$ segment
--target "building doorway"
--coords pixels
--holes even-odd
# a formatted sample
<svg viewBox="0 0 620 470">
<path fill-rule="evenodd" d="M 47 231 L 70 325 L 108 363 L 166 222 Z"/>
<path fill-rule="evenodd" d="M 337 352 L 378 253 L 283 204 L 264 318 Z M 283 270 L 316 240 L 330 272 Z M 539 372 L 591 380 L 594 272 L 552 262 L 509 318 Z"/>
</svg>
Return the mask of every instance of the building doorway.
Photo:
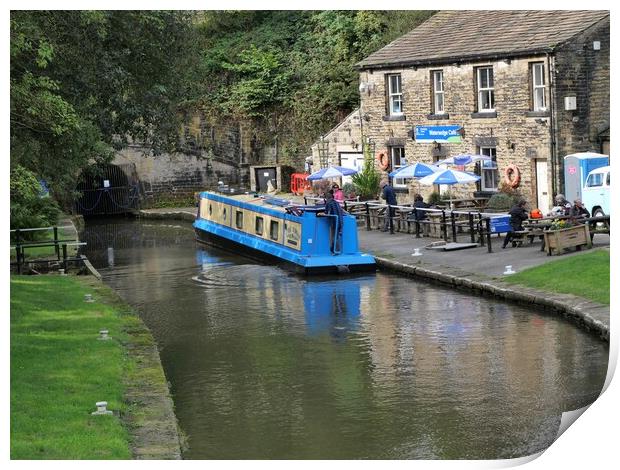
<svg viewBox="0 0 620 470">
<path fill-rule="evenodd" d="M 255 171 L 256 191 L 263 192 L 268 192 L 268 184 L 270 180 L 274 188 L 277 189 L 276 167 L 262 167 L 260 168 L 256 168 Z"/>
<path fill-rule="evenodd" d="M 547 160 L 537 159 L 535 160 L 536 174 L 537 205 L 537 206 L 544 215 L 548 214 L 550 210 L 550 200 L 548 190 L 548 169 Z"/>
<path fill-rule="evenodd" d="M 363 169 L 364 161 L 364 157 L 362 153 L 351 153 L 339 152 L 340 166 L 353 169 L 360 171 Z M 351 176 L 343 176 L 342 179 L 342 185 L 353 182 Z"/>
</svg>

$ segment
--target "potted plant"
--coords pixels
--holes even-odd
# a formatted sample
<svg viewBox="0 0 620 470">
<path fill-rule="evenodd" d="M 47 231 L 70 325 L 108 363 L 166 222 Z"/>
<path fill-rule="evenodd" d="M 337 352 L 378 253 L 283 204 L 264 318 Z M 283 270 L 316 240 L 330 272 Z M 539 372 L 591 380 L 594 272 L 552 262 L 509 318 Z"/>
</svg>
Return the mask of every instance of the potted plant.
<svg viewBox="0 0 620 470">
<path fill-rule="evenodd" d="M 352 176 L 352 181 L 357 194 L 360 198 L 360 200 L 369 200 L 374 199 L 377 197 L 379 190 L 379 185 L 381 176 L 375 167 L 374 160 L 370 155 L 366 155 L 363 170 Z"/>
<path fill-rule="evenodd" d="M 561 254 L 567 248 L 575 247 L 579 250 L 584 246 L 590 248 L 592 244 L 590 237 L 588 224 L 575 224 L 566 219 L 554 219 L 549 230 L 544 232 L 544 237 L 545 247 L 549 255 L 556 254 Z"/>
</svg>

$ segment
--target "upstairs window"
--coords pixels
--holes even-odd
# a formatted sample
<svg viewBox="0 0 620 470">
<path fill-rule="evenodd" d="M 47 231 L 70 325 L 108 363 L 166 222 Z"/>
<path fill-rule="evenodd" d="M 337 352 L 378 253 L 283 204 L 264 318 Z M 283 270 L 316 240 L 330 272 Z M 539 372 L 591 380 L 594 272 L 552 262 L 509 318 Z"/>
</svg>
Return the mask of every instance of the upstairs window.
<svg viewBox="0 0 620 470">
<path fill-rule="evenodd" d="M 533 111 L 547 111 L 546 85 L 544 63 L 540 62 L 541 63 L 533 63 L 531 66 L 532 99 L 533 107 Z"/>
<path fill-rule="evenodd" d="M 476 82 L 477 86 L 477 98 L 478 112 L 492 112 L 495 110 L 494 93 L 493 67 L 480 67 L 476 69 L 477 78 Z"/>
<path fill-rule="evenodd" d="M 387 90 L 388 112 L 389 116 L 402 115 L 403 113 L 403 102 L 402 98 L 401 75 L 399 74 L 388 74 L 387 77 Z"/>
<path fill-rule="evenodd" d="M 432 114 L 445 114 L 444 105 L 444 98 L 443 75 L 443 71 L 440 70 L 431 72 L 432 76 Z"/>
<path fill-rule="evenodd" d="M 405 151 L 404 147 L 390 147 L 390 154 L 391 166 L 393 172 L 407 165 L 405 157 Z M 393 187 L 406 187 L 407 179 L 399 178 L 395 178 L 393 181 Z"/>
<path fill-rule="evenodd" d="M 492 157 L 492 161 L 481 161 L 481 180 L 480 178 L 481 191 L 498 191 L 499 175 L 496 160 L 496 147 L 480 147 L 480 154 Z"/>
</svg>

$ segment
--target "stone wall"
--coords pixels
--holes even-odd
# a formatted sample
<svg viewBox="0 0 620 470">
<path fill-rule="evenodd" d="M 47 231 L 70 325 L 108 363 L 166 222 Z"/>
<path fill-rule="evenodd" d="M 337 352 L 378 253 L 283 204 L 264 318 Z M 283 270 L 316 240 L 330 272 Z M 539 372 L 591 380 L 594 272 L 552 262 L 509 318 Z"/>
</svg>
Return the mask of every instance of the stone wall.
<svg viewBox="0 0 620 470">
<path fill-rule="evenodd" d="M 193 193 L 215 187 L 220 179 L 235 184 L 239 183 L 238 167 L 215 159 L 209 162 L 200 156 L 180 153 L 153 156 L 148 153 L 148 149 L 137 146 L 130 146 L 118 152 L 115 157 L 113 164 L 134 164 L 141 188 L 145 196 L 143 203 L 144 207 L 152 206 L 162 201 L 177 200 L 187 200 L 193 197 Z"/>
<path fill-rule="evenodd" d="M 603 152 L 603 139 L 609 140 L 610 116 L 610 22 L 608 18 L 575 37 L 574 40 L 558 49 L 554 59 L 555 96 L 558 163 L 558 175 L 563 175 L 563 156 L 574 152 L 589 151 Z M 577 97 L 577 109 L 573 111 L 565 109 L 565 97 Z M 594 41 L 600 42 L 600 50 L 594 50 Z M 564 192 L 559 179 L 560 192 Z"/>
<path fill-rule="evenodd" d="M 275 161 L 273 146 L 266 146 L 258 142 L 249 123 L 218 120 L 199 112 L 186 113 L 179 134 L 179 142 L 180 152 L 172 154 L 150 155 L 150 149 L 137 145 L 132 145 L 118 152 L 115 157 L 113 164 L 134 164 L 145 196 L 142 206 L 147 207 L 169 200 L 188 200 L 196 192 L 216 187 L 219 180 L 230 186 L 250 187 L 250 165 L 258 163 Z"/>
<path fill-rule="evenodd" d="M 340 123 L 326 134 L 326 139 L 320 140 L 311 147 L 313 164 L 312 171 L 316 171 L 321 168 L 320 154 L 321 154 L 320 148 L 322 145 L 327 161 L 326 166 L 341 164 L 340 157 L 340 153 L 362 153 L 361 137 L 362 133 L 362 127 L 360 114 L 360 110 L 357 109 L 352 112 Z"/>
</svg>

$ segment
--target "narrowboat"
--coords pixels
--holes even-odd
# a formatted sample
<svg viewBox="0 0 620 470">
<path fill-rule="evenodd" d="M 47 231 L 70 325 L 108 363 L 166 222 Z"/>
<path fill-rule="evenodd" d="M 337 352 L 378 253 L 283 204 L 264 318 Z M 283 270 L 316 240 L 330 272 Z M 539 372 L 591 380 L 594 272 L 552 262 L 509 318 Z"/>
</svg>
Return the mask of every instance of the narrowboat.
<svg viewBox="0 0 620 470">
<path fill-rule="evenodd" d="M 197 241 L 214 245 L 263 261 L 273 262 L 301 274 L 342 273 L 375 270 L 375 261 L 372 255 L 359 252 L 356 219 L 347 213 L 343 216 L 342 238 L 340 245 L 335 247 L 330 242 L 330 216 L 321 216 L 325 206 L 296 205 L 287 200 L 256 194 L 225 195 L 206 191 L 200 194 L 198 212 L 194 225 Z"/>
</svg>

